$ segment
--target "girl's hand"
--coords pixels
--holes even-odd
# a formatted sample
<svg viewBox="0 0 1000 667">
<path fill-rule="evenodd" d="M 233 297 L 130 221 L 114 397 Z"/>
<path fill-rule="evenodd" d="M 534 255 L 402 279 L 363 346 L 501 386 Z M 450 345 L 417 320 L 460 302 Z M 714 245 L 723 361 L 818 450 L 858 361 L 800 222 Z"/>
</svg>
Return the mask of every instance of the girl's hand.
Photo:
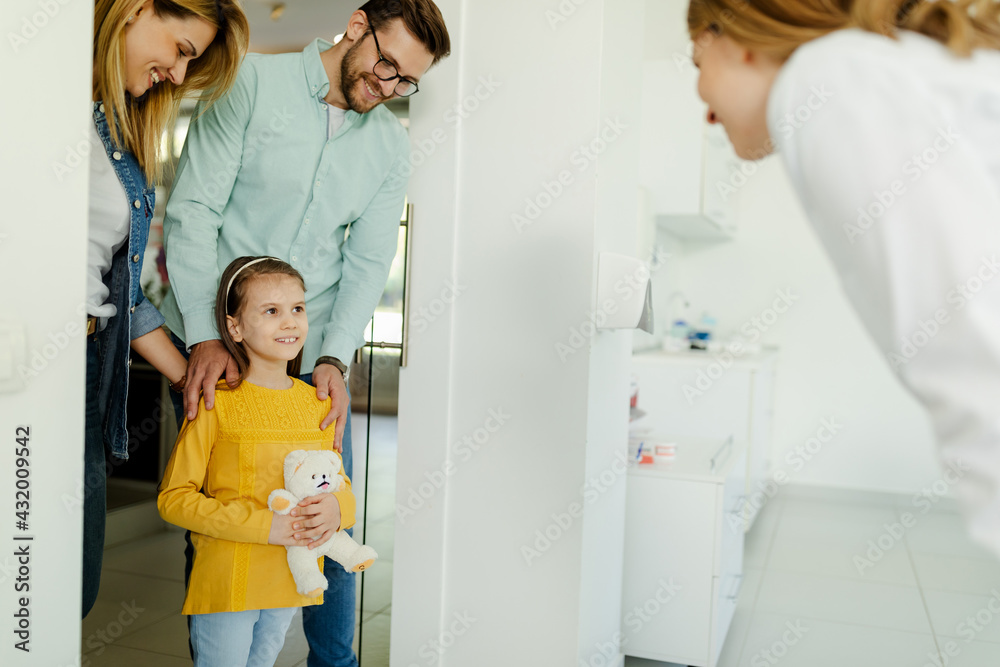
<svg viewBox="0 0 1000 667">
<path fill-rule="evenodd" d="M 289 515 L 294 521 L 295 538 L 301 538 L 312 549 L 322 544 L 336 532 L 340 529 L 341 519 L 339 500 L 332 493 L 322 493 L 302 499 Z"/>
<path fill-rule="evenodd" d="M 268 540 L 268 544 L 287 546 L 310 546 L 310 540 L 306 539 L 296 539 L 294 533 L 292 526 L 294 520 L 291 516 L 272 513 L 272 522 Z"/>
</svg>

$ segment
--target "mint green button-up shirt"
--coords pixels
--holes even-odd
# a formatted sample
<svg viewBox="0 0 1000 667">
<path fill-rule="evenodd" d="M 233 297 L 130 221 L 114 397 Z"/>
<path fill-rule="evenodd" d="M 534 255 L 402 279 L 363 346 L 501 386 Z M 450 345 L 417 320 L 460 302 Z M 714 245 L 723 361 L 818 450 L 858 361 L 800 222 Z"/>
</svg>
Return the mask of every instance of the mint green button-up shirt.
<svg viewBox="0 0 1000 667">
<path fill-rule="evenodd" d="M 384 105 L 362 115 L 348 109 L 341 127 L 329 134 L 331 108 L 323 101 L 330 86 L 319 54 L 333 45 L 318 38 L 300 53 L 272 55 L 248 54 L 230 93 L 191 122 L 164 219 L 164 241 L 171 286 L 160 309 L 169 328 L 189 346 L 219 337 L 214 320 L 214 306 L 221 274 L 230 261 L 243 255 L 270 255 L 287 261 L 304 276 L 309 330 L 304 350 L 302 372 L 310 372 L 319 356 L 331 355 L 349 363 L 350 355 L 363 344 L 363 332 L 381 296 L 395 252 L 409 169 L 409 144 L 407 132 Z"/>
</svg>

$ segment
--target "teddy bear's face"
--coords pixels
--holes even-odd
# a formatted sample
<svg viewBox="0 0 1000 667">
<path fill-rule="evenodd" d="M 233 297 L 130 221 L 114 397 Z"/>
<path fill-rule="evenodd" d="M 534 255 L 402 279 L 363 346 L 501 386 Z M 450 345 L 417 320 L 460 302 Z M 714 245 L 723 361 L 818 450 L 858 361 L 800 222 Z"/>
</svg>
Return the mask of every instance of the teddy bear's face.
<svg viewBox="0 0 1000 667">
<path fill-rule="evenodd" d="M 318 494 L 338 490 L 341 482 L 339 474 L 341 468 L 339 458 L 331 452 L 324 451 L 308 452 L 304 459 L 292 473 L 291 479 L 286 480 L 286 488 L 299 498 L 304 498 Z"/>
</svg>

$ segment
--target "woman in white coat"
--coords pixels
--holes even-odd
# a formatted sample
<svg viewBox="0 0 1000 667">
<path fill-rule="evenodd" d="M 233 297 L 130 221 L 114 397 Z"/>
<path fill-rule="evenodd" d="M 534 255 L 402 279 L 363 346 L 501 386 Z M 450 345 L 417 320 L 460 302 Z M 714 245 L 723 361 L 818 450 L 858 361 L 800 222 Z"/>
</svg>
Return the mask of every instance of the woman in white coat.
<svg viewBox="0 0 1000 667">
<path fill-rule="evenodd" d="M 1000 3 L 988 0 L 692 0 L 687 18 L 699 74 L 698 93 L 709 106 L 708 119 L 723 125 L 740 158 L 757 159 L 777 150 L 810 220 L 839 274 L 843 288 L 892 368 L 930 413 L 946 466 L 966 509 L 971 536 L 1000 556 L 1000 19 Z"/>
</svg>

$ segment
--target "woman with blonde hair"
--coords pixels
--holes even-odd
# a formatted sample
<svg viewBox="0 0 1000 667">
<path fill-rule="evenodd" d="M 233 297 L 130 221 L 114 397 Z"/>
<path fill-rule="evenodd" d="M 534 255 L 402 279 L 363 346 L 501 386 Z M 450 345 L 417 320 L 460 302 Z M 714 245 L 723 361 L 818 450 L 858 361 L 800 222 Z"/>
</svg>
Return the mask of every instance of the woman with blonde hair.
<svg viewBox="0 0 1000 667">
<path fill-rule="evenodd" d="M 161 328 L 163 317 L 143 295 L 139 280 L 149 227 L 155 206 L 155 185 L 162 173 L 158 153 L 162 133 L 171 126 L 182 98 L 196 92 L 209 103 L 224 96 L 232 84 L 248 43 L 248 23 L 237 0 L 95 0 L 93 68 L 93 121 L 91 132 L 87 294 L 87 363 L 82 616 L 86 616 L 95 602 L 100 583 L 106 507 L 106 447 L 116 459 L 127 459 L 129 451 L 125 417 L 130 346 L 164 374 L 176 389 L 183 388 L 186 362 Z"/>
<path fill-rule="evenodd" d="M 987 0 L 691 0 L 687 19 L 700 72 L 698 92 L 709 105 L 708 121 L 722 123 L 739 156 L 753 160 L 778 150 L 810 221 L 836 267 L 844 289 L 890 366 L 929 412 L 948 471 L 943 479 L 954 484 L 964 505 L 972 537 L 1000 556 L 1000 175 L 1000 4 Z"/>
</svg>

